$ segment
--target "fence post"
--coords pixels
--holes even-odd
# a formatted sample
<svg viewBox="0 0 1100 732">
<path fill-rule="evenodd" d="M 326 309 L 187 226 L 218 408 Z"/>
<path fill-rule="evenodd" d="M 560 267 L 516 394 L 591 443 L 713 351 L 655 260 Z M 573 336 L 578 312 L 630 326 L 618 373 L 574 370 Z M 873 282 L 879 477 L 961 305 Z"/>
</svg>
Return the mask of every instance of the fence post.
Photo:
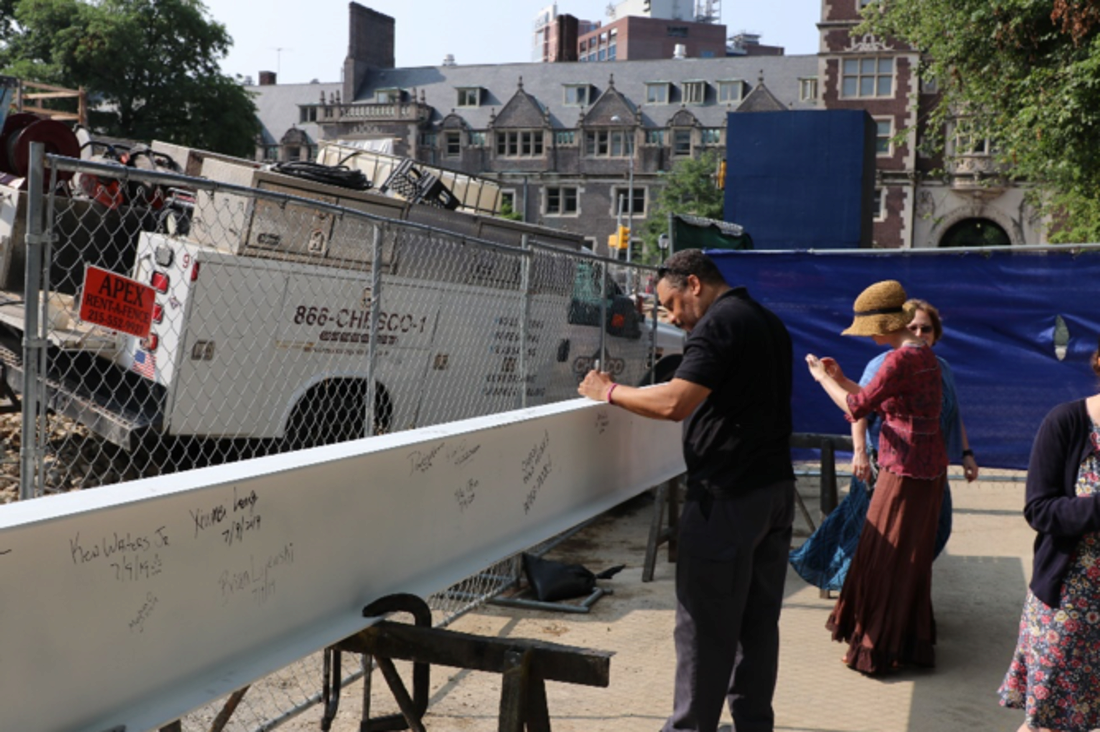
<svg viewBox="0 0 1100 732">
<path fill-rule="evenodd" d="M 650 368 L 650 384 L 656 383 L 656 364 L 657 360 L 656 351 L 656 343 L 658 323 L 658 310 L 659 304 L 655 287 L 652 294 L 651 313 L 652 315 L 650 328 L 651 332 L 650 355 L 649 354 Z"/>
<path fill-rule="evenodd" d="M 838 501 L 838 496 L 835 457 L 835 443 L 830 439 L 824 439 L 821 444 L 821 510 L 823 515 L 827 515 L 835 509 Z"/>
<path fill-rule="evenodd" d="M 608 272 L 610 263 L 606 261 L 602 263 L 601 272 L 602 272 L 601 283 L 600 316 L 599 354 L 596 363 L 592 366 L 598 371 L 602 371 L 606 368 L 610 368 L 604 363 L 606 356 L 607 309 L 608 286 Z"/>
<path fill-rule="evenodd" d="M 43 242 L 44 176 L 44 161 L 45 149 L 43 143 L 31 143 L 29 163 L 24 296 L 23 373 L 22 388 L 23 392 L 20 458 L 20 500 L 34 498 L 37 472 L 38 451 L 37 432 L 38 397 L 37 393 L 39 356 L 42 341 L 39 336 L 39 308 Z"/>
<path fill-rule="evenodd" d="M 376 365 L 381 286 L 383 223 L 377 222 L 374 228 L 372 247 L 371 278 L 369 309 L 370 324 L 368 348 L 366 403 L 367 421 L 365 427 L 365 437 L 374 435 L 377 416 L 375 407 L 376 395 L 375 375 Z"/>
<path fill-rule="evenodd" d="M 521 240 L 521 262 L 522 266 L 521 275 L 522 308 L 519 337 L 519 358 L 518 367 L 520 378 L 520 391 L 519 408 L 527 408 L 528 361 L 527 357 L 531 292 L 530 294 L 531 279 L 532 251 L 529 247 L 527 234 L 523 234 Z"/>
</svg>

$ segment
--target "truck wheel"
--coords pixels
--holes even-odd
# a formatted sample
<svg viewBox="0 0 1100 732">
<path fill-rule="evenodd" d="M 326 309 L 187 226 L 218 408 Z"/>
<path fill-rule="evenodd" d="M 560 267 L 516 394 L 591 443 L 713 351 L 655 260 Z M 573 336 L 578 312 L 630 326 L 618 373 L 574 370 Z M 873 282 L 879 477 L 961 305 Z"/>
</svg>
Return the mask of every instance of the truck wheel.
<svg viewBox="0 0 1100 732">
<path fill-rule="evenodd" d="M 365 425 L 366 419 L 365 401 L 366 397 L 366 385 L 363 381 L 354 379 L 329 379 L 313 387 L 296 405 L 289 420 L 284 439 L 284 450 L 294 450 L 358 439 L 366 435 Z M 383 385 L 376 383 L 374 400 L 375 404 L 373 428 L 371 434 L 377 435 L 390 431 L 392 421 L 393 407 L 389 394 Z"/>
<path fill-rule="evenodd" d="M 671 354 L 660 359 L 653 368 L 649 369 L 639 382 L 637 386 L 642 386 L 654 383 L 664 383 L 671 380 L 680 364 L 682 360 L 682 354 Z"/>
</svg>

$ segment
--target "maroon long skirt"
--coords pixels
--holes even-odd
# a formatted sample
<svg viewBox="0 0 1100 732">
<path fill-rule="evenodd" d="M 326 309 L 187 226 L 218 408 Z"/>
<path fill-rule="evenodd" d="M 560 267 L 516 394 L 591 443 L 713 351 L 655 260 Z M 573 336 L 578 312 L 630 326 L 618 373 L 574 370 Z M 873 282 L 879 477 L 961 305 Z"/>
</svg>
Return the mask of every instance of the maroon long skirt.
<svg viewBox="0 0 1100 732">
<path fill-rule="evenodd" d="M 826 624 L 834 640 L 848 643 L 847 662 L 850 667 L 868 674 L 882 673 L 902 665 L 933 666 L 936 631 L 931 598 L 931 577 L 935 541 L 946 476 L 928 480 L 897 476 L 883 469 L 879 474 L 866 519 L 848 575 L 836 605 Z"/>
</svg>

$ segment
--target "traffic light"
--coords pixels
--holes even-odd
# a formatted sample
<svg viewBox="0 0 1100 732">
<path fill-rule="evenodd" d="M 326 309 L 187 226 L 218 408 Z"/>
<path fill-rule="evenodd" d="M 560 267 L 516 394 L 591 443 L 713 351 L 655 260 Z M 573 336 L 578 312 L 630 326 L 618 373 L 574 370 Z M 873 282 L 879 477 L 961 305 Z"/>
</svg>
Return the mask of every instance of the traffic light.
<svg viewBox="0 0 1100 732">
<path fill-rule="evenodd" d="M 630 247 L 630 230 L 628 227 L 619 225 L 617 232 L 617 239 L 618 241 L 617 248 L 624 250 Z"/>
</svg>

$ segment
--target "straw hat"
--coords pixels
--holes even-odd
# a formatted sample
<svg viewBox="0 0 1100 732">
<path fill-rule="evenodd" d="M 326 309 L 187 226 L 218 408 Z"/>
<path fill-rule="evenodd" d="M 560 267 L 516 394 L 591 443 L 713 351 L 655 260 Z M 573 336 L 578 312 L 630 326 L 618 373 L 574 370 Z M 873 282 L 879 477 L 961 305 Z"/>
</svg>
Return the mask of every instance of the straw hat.
<svg viewBox="0 0 1100 732">
<path fill-rule="evenodd" d="M 884 335 L 903 328 L 912 320 L 914 313 L 913 308 L 906 308 L 907 295 L 900 282 L 892 280 L 875 283 L 864 290 L 856 299 L 854 305 L 854 318 L 852 324 L 841 335 L 867 336 Z"/>
</svg>

